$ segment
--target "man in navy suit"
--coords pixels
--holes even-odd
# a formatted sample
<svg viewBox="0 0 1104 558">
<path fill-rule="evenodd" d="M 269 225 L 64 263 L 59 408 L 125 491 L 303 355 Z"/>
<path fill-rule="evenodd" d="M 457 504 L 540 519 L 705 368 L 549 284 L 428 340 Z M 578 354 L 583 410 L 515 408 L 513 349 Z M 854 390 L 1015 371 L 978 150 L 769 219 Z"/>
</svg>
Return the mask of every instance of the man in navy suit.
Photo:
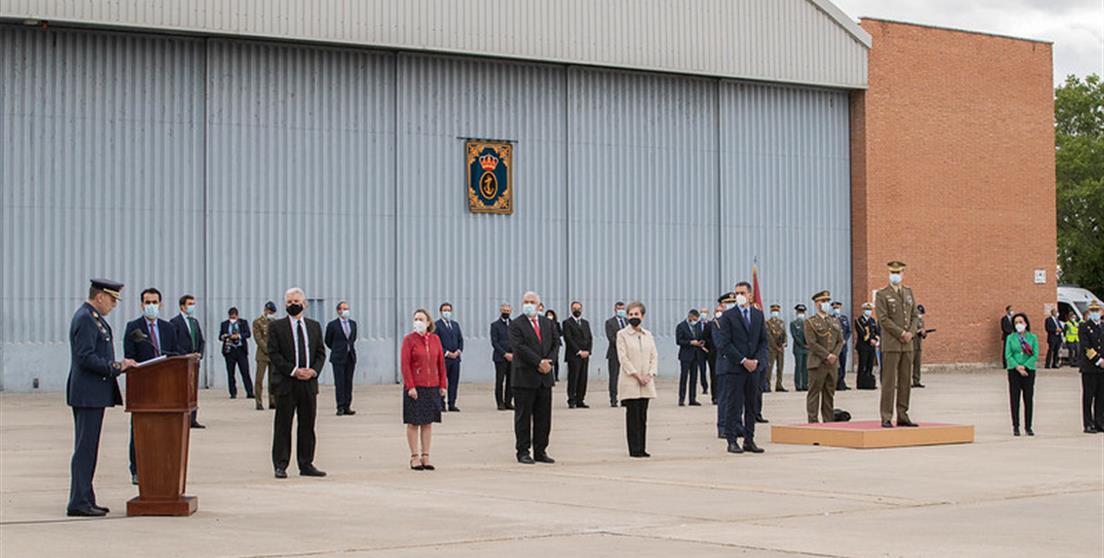
<svg viewBox="0 0 1104 558">
<path fill-rule="evenodd" d="M 205 349 L 205 340 L 199 322 L 195 317 L 196 305 L 196 298 L 189 294 L 184 294 L 179 299 L 178 304 L 180 313 L 170 321 L 176 336 L 175 344 L 180 353 L 187 354 L 196 354 L 203 356 Z M 207 427 L 197 422 L 197 411 L 193 410 L 191 416 L 191 428 L 203 429 Z M 198 389 L 199 374 L 196 375 L 197 391 Z"/>
<path fill-rule="evenodd" d="M 226 364 L 228 379 L 228 388 L 231 400 L 237 397 L 237 389 L 234 371 L 235 365 L 240 371 L 248 399 L 254 399 L 253 384 L 249 371 L 248 340 L 251 336 L 251 329 L 248 321 L 239 317 L 239 313 L 237 307 L 231 307 L 228 311 L 228 320 L 221 322 L 219 339 L 223 344 L 223 354 Z"/>
<path fill-rule="evenodd" d="M 700 406 L 696 399 L 697 375 L 704 361 L 705 355 L 703 348 L 705 344 L 703 327 L 700 322 L 700 314 L 698 310 L 691 309 L 686 320 L 680 322 L 676 328 L 676 343 L 679 348 L 678 358 L 681 367 L 678 397 L 678 406 L 684 406 L 686 392 L 689 383 L 689 405 L 694 406 Z"/>
<path fill-rule="evenodd" d="M 726 311 L 718 321 L 717 328 L 714 332 L 714 340 L 718 353 L 718 378 L 724 392 L 721 398 L 726 408 L 724 424 L 729 453 L 760 453 L 764 451 L 754 443 L 755 418 L 759 415 L 760 377 L 764 373 L 768 362 L 768 344 L 764 315 L 759 309 L 752 307 L 750 299 L 751 285 L 744 280 L 735 286 L 736 306 Z M 742 449 L 737 440 L 744 437 L 744 444 Z"/>
<path fill-rule="evenodd" d="M 450 303 L 446 302 L 439 306 L 440 319 L 436 323 L 435 333 L 440 339 L 444 353 L 446 372 L 448 383 L 448 393 L 447 410 L 451 412 L 459 412 L 456 402 L 460 372 L 461 355 L 464 347 L 462 331 L 459 324 L 453 320 L 453 308 Z"/>
<path fill-rule="evenodd" d="M 351 404 L 354 374 L 357 357 L 355 347 L 357 336 L 357 323 L 350 318 L 351 314 L 347 301 L 340 301 L 336 308 L 338 317 L 327 324 L 324 340 L 326 346 L 331 350 L 330 359 L 334 375 L 336 407 L 336 416 L 354 415 L 355 411 L 350 408 Z"/>
<path fill-rule="evenodd" d="M 116 378 L 119 374 L 136 364 L 131 358 L 115 362 L 112 331 L 105 318 L 117 305 L 124 284 L 104 279 L 92 279 L 88 299 L 73 315 L 69 332 L 71 361 L 66 393 L 67 404 L 71 407 L 74 419 L 74 448 L 71 463 L 71 482 L 67 512 L 67 516 L 102 517 L 109 512 L 108 508 L 97 505 L 92 483 L 96 466 L 105 408 L 123 404 Z"/>
<path fill-rule="evenodd" d="M 500 309 L 500 316 L 490 326 L 490 336 L 493 352 L 492 359 L 496 370 L 494 394 L 498 411 L 513 410 L 510 371 L 513 355 L 509 338 L 509 328 L 512 311 L 511 304 L 501 304 Z"/>
<path fill-rule="evenodd" d="M 162 356 L 173 356 L 177 354 L 175 329 L 170 323 L 160 318 L 162 296 L 158 289 L 150 287 L 141 292 L 142 316 L 126 324 L 123 340 L 124 357 L 140 363 Z M 129 465 L 132 483 L 138 485 L 136 461 L 132 421 L 129 448 Z"/>
</svg>

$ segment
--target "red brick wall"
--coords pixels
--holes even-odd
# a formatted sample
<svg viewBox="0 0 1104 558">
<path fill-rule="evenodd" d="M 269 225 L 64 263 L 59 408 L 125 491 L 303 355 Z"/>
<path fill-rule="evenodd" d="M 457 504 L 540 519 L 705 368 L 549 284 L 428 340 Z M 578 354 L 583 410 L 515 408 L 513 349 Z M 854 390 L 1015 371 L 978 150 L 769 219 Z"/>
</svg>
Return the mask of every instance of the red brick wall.
<svg viewBox="0 0 1104 558">
<path fill-rule="evenodd" d="M 1040 332 L 1046 306 L 1056 302 L 1056 239 L 1052 59 L 1051 44 L 868 19 L 860 23 L 874 39 L 869 58 L 869 90 L 852 96 L 853 299 L 857 306 L 888 281 L 884 263 L 897 258 L 909 264 L 904 279 L 927 309 L 927 326 L 939 329 L 925 343 L 925 363 L 991 363 L 999 360 L 999 318 L 1008 303 L 1028 314 Z M 1033 270 L 1046 269 L 1046 285 L 1034 284 Z"/>
</svg>

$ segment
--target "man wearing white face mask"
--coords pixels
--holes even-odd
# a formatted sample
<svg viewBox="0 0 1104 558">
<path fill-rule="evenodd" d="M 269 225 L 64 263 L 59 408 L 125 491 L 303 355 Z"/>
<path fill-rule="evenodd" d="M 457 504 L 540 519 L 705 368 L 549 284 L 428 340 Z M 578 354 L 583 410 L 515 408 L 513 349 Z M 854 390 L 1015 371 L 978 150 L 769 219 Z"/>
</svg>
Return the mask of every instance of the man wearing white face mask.
<svg viewBox="0 0 1104 558">
<path fill-rule="evenodd" d="M 811 296 L 816 306 L 816 314 L 804 321 L 805 337 L 809 350 L 809 366 L 810 382 L 807 397 L 807 414 L 809 423 L 818 422 L 818 408 L 822 422 L 834 422 L 834 396 L 836 389 L 840 355 L 843 345 L 843 337 L 839 322 L 830 315 L 831 308 L 829 291 L 825 290 Z"/>
<path fill-rule="evenodd" d="M 911 289 L 902 285 L 905 263 L 893 260 L 887 264 L 890 275 L 890 284 L 877 292 L 875 299 L 876 312 L 881 322 L 881 327 L 885 334 L 882 340 L 882 386 L 880 411 L 883 428 L 891 428 L 895 408 L 897 416 L 897 426 L 910 427 L 918 426 L 909 419 L 909 409 L 914 346 L 913 339 L 919 324 L 919 316 Z"/>
<path fill-rule="evenodd" d="M 527 292 L 522 299 L 523 314 L 512 321 L 509 330 L 509 339 L 514 355 L 511 365 L 511 382 L 514 396 L 515 446 L 517 461 L 522 464 L 545 463 L 551 464 L 555 461 L 547 454 L 551 425 L 551 410 L 553 377 L 551 373 L 554 355 L 558 353 L 560 341 L 554 333 L 553 322 L 537 312 L 541 297 L 533 292 Z"/>
<path fill-rule="evenodd" d="M 725 436 L 728 442 L 728 452 L 740 454 L 747 452 L 757 454 L 765 451 L 754 442 L 755 425 L 761 413 L 760 375 L 765 373 L 769 355 L 765 319 L 762 312 L 750 305 L 751 284 L 742 280 L 735 287 L 736 307 L 726 311 L 720 319 L 714 337 L 719 356 L 718 365 L 718 377 L 723 391 Z M 743 448 L 739 445 L 737 439 L 743 437 Z"/>
<path fill-rule="evenodd" d="M 771 316 L 767 323 L 770 358 L 763 386 L 763 391 L 770 392 L 770 380 L 772 373 L 776 375 L 775 391 L 782 392 L 788 391 L 783 387 L 782 380 L 785 350 L 788 344 L 788 337 L 786 331 L 786 323 L 781 317 L 781 306 L 777 304 L 770 304 Z"/>
<path fill-rule="evenodd" d="M 795 318 L 790 324 L 790 331 L 792 340 L 794 345 L 793 350 L 793 354 L 795 358 L 794 377 L 795 391 L 801 392 L 808 390 L 808 373 L 807 362 L 808 354 L 804 330 L 804 325 L 806 309 L 805 305 L 799 304 L 794 307 L 795 313 Z"/>
<path fill-rule="evenodd" d="M 1084 433 L 1104 433 L 1104 325 L 1101 315 L 1103 309 L 1099 301 L 1093 301 L 1088 308 L 1088 319 L 1079 327 L 1080 368 L 1082 384 L 1082 404 Z"/>
<path fill-rule="evenodd" d="M 325 344 L 330 350 L 330 361 L 334 376 L 336 411 L 336 416 L 350 416 L 356 413 L 351 407 L 353 384 L 357 359 L 356 347 L 357 335 L 357 322 L 351 319 L 351 311 L 347 301 L 342 300 L 336 305 L 337 318 L 328 323 L 325 331 L 324 340 Z"/>
<path fill-rule="evenodd" d="M 879 337 L 880 333 L 877 321 L 873 314 L 874 305 L 868 302 L 863 304 L 863 314 L 855 319 L 855 328 L 856 340 L 855 345 L 858 356 L 858 367 L 856 371 L 856 389 L 876 389 L 876 382 L 873 370 L 877 360 L 876 353 L 879 343 Z"/>
</svg>

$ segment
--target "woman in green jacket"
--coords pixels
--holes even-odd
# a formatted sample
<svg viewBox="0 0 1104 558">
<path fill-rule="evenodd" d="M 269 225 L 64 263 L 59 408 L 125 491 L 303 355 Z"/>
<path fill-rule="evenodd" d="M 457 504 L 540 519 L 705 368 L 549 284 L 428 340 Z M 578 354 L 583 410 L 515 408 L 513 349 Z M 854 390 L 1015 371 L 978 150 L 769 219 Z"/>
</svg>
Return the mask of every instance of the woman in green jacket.
<svg viewBox="0 0 1104 558">
<path fill-rule="evenodd" d="M 1005 339 L 1005 356 L 1007 363 L 1010 401 L 1014 436 L 1020 436 L 1020 425 L 1019 412 L 1021 393 L 1023 398 L 1025 431 L 1028 436 L 1034 436 L 1032 425 L 1034 388 L 1037 360 L 1039 351 L 1037 336 L 1031 330 L 1028 317 L 1022 313 L 1018 313 L 1013 316 L 1013 325 L 1016 330 Z"/>
</svg>

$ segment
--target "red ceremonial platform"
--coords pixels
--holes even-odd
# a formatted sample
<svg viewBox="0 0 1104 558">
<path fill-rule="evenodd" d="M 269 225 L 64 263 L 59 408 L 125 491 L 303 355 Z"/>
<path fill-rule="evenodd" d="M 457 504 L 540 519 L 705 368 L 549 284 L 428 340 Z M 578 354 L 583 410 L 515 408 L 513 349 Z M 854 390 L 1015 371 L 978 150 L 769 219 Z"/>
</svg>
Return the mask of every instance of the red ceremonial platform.
<svg viewBox="0 0 1104 558">
<path fill-rule="evenodd" d="M 929 422 L 919 423 L 919 427 L 904 427 L 882 428 L 879 420 L 799 424 L 771 426 L 771 442 L 784 444 L 817 445 L 865 449 L 968 443 L 974 442 L 974 426 Z"/>
</svg>

